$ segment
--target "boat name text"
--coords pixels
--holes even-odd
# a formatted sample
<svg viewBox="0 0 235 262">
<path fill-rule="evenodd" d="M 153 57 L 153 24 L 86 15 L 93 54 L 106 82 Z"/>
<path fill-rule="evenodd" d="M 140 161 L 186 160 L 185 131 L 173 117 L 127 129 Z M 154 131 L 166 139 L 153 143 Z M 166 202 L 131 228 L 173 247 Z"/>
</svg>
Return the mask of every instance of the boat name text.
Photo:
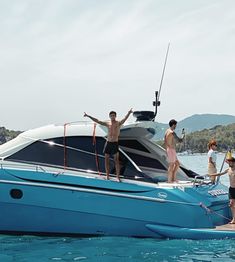
<svg viewBox="0 0 235 262">
<path fill-rule="evenodd" d="M 228 194 L 228 192 L 222 189 L 215 189 L 217 190 L 212 190 L 208 191 L 208 195 L 209 194 L 213 196 L 226 195 Z"/>
</svg>

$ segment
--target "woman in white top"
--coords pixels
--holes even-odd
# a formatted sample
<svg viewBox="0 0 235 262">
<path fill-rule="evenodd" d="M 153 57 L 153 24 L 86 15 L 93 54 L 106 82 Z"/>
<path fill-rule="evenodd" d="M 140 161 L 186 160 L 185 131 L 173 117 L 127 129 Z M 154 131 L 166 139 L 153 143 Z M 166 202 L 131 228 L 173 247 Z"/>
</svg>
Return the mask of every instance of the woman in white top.
<svg viewBox="0 0 235 262">
<path fill-rule="evenodd" d="M 208 150 L 209 148 L 208 155 L 208 173 L 209 175 L 217 173 L 216 162 L 216 152 L 215 152 L 217 145 L 216 141 L 213 138 L 208 144 Z M 215 183 L 215 178 L 213 175 L 211 178 L 212 183 Z"/>
</svg>

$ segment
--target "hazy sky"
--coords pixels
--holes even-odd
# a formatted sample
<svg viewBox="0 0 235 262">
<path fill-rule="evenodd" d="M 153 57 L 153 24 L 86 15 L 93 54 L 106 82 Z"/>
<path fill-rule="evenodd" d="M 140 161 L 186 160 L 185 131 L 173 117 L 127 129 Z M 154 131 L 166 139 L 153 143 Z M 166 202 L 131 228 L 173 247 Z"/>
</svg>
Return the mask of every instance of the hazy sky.
<svg viewBox="0 0 235 262">
<path fill-rule="evenodd" d="M 1 113 L 0 126 L 16 130 L 24 130 L 52 123 L 61 123 L 82 120 L 84 111 L 102 120 L 107 119 L 109 110 L 116 110 L 120 120 L 132 106 L 134 110 L 153 110 L 154 93 L 159 87 L 168 43 L 171 43 L 160 100 L 161 100 L 157 121 L 166 123 L 172 118 L 181 120 L 193 114 L 212 113 L 235 115 L 234 89 L 235 85 L 235 0 L 36 0 L 0 0 L 0 76 L 1 98 L 0 107 Z"/>
</svg>

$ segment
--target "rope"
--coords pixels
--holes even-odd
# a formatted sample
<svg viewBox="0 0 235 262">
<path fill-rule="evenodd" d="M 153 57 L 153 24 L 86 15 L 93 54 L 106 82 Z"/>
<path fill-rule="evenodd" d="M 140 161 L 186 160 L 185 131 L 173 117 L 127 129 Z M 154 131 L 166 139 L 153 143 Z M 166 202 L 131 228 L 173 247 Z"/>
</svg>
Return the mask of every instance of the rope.
<svg viewBox="0 0 235 262">
<path fill-rule="evenodd" d="M 206 206 L 201 202 L 199 203 L 200 207 L 204 208 L 206 210 L 207 214 L 212 214 L 213 213 L 219 216 L 220 217 L 221 217 L 229 221 L 230 221 L 230 218 L 227 217 L 222 215 L 215 211 L 211 209 Z"/>
<path fill-rule="evenodd" d="M 201 202 L 200 201 L 199 206 L 205 209 L 207 213 L 211 213 L 211 209 L 210 209 L 205 205 Z"/>
<path fill-rule="evenodd" d="M 67 166 L 67 154 L 66 139 L 66 127 L 68 124 L 69 123 L 65 123 L 64 126 L 64 135 L 63 139 L 64 151 L 64 172 L 66 170 Z"/>
<path fill-rule="evenodd" d="M 96 137 L 95 133 L 96 129 L 96 123 L 94 123 L 93 134 L 93 145 L 95 149 L 95 158 L 97 170 L 98 174 L 101 175 L 99 166 L 99 162 L 97 150 L 96 143 Z"/>
</svg>

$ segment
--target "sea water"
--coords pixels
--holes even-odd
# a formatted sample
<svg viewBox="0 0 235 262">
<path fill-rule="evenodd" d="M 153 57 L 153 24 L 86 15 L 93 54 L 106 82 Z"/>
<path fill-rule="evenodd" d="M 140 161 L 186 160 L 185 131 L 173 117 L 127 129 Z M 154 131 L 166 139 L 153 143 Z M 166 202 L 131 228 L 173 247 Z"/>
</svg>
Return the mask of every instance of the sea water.
<svg viewBox="0 0 235 262">
<path fill-rule="evenodd" d="M 162 240 L 146 238 L 145 239 L 121 237 L 102 237 L 82 238 L 60 237 L 15 236 L 0 235 L 0 262 L 26 262 L 30 261 L 34 262 L 53 261 L 82 261 L 86 262 L 90 261 L 115 262 L 134 261 L 138 262 L 142 261 L 146 262 L 165 261 L 183 261 L 187 262 L 210 261 L 225 261 L 223 262 L 235 261 L 235 240 L 178 240 L 170 239 Z M 183 164 L 193 170 L 201 174 L 206 174 L 207 164 L 207 155 L 185 155 L 179 157 Z M 223 153 L 217 155 L 218 170 L 220 170 L 224 157 Z M 228 179 L 226 175 L 221 178 L 221 182 L 228 185 Z M 228 166 L 225 162 L 223 169 Z"/>
</svg>

